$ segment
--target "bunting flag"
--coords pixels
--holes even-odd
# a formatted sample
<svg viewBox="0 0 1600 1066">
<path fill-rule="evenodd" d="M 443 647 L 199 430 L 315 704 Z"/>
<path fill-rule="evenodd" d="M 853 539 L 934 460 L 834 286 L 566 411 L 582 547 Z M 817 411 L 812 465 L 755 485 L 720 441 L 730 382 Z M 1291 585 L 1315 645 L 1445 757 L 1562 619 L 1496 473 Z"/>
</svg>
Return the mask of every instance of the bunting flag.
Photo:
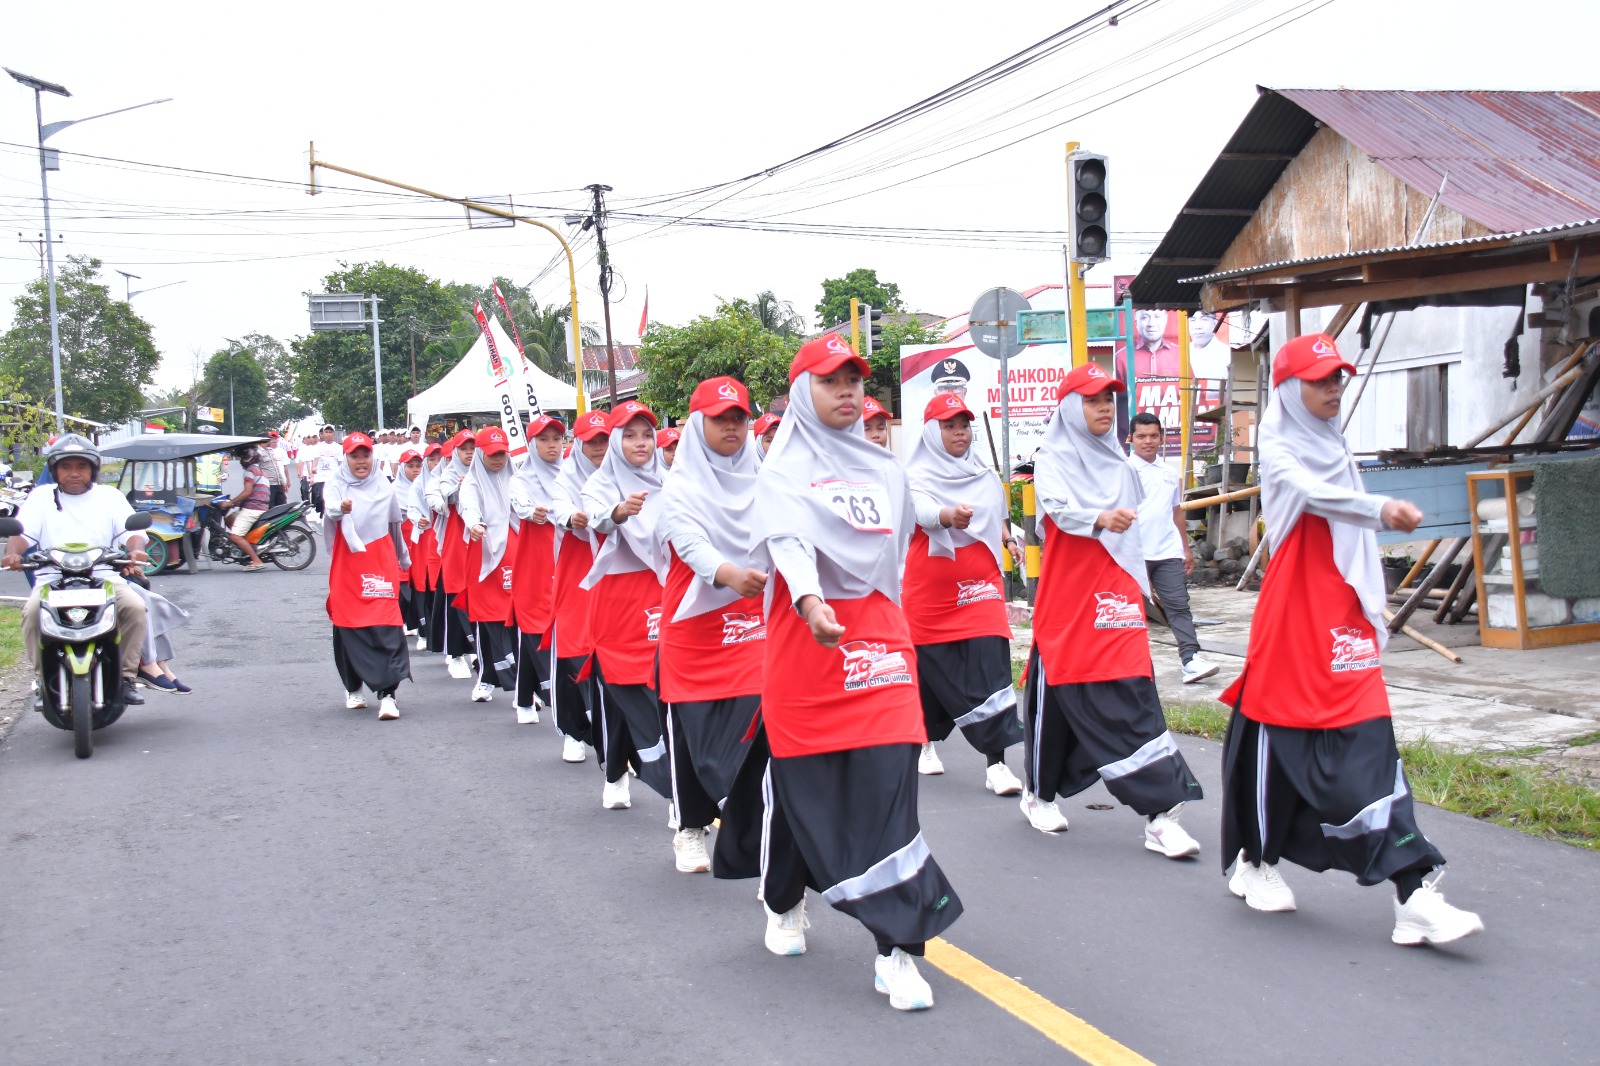
<svg viewBox="0 0 1600 1066">
<path fill-rule="evenodd" d="M 639 336 L 642 337 L 647 327 L 648 321 L 648 286 L 646 290 L 643 310 L 638 331 Z"/>
<path fill-rule="evenodd" d="M 490 326 L 489 320 L 480 302 L 476 302 L 473 312 L 488 347 L 489 361 L 488 371 L 496 404 L 500 412 L 502 427 L 507 437 L 513 462 L 520 464 L 527 452 L 524 433 L 519 415 L 512 396 L 510 384 L 515 372 L 500 354 Z"/>
<path fill-rule="evenodd" d="M 508 303 L 499 289 L 497 281 L 492 281 L 493 292 L 512 329 L 513 337 L 520 359 L 521 375 L 524 384 L 530 420 L 538 417 L 542 413 L 533 376 L 533 366 L 526 356 L 519 331 Z"/>
<path fill-rule="evenodd" d="M 520 356 L 526 361 L 525 350 L 516 324 L 509 305 L 498 286 L 497 281 L 493 281 L 492 286 L 494 294 L 511 327 L 514 340 Z"/>
</svg>

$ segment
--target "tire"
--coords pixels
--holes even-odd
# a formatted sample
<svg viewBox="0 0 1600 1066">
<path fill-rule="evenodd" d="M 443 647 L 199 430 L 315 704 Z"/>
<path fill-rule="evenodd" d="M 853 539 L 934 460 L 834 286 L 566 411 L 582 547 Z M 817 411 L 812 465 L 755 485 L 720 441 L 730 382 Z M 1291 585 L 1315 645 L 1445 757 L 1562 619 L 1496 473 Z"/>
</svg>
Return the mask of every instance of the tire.
<svg viewBox="0 0 1600 1066">
<path fill-rule="evenodd" d="M 272 552 L 269 557 L 273 564 L 285 571 L 300 571 L 306 569 L 316 557 L 317 548 L 314 539 L 301 529 L 291 526 L 282 531 L 275 540 Z"/>
<path fill-rule="evenodd" d="M 89 676 L 73 674 L 69 679 L 69 698 L 74 736 L 74 753 L 80 759 L 89 758 L 93 752 L 93 714 L 91 704 L 91 685 Z"/>
<path fill-rule="evenodd" d="M 168 542 L 158 537 L 149 537 L 146 546 L 146 550 L 149 557 L 147 562 L 141 568 L 146 577 L 154 576 L 167 567 L 169 560 L 169 547 Z"/>
</svg>

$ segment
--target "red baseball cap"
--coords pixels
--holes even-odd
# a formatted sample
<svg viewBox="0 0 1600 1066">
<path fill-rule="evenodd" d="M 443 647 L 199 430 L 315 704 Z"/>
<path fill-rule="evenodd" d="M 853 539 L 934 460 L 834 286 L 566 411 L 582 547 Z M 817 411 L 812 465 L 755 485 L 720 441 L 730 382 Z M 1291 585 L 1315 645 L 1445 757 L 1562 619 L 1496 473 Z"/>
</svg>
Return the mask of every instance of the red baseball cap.
<svg viewBox="0 0 1600 1066">
<path fill-rule="evenodd" d="M 888 414 L 879 401 L 870 396 L 864 397 L 862 419 L 864 421 L 877 417 L 888 418 Z"/>
<path fill-rule="evenodd" d="M 269 430 L 266 435 L 270 438 L 277 438 L 280 436 L 277 430 Z"/>
<path fill-rule="evenodd" d="M 475 443 L 475 436 L 471 429 L 462 429 L 449 441 L 450 445 L 452 449 L 466 443 Z"/>
<path fill-rule="evenodd" d="M 1276 387 L 1289 378 L 1299 378 L 1305 380 L 1321 380 L 1339 369 L 1354 375 L 1357 368 L 1342 357 L 1333 338 L 1323 332 L 1301 336 L 1291 340 L 1279 349 L 1273 360 L 1272 385 Z"/>
<path fill-rule="evenodd" d="M 357 431 L 347 434 L 342 443 L 343 452 L 348 455 L 358 448 L 365 448 L 370 450 L 374 447 L 372 439 L 363 432 Z"/>
<path fill-rule="evenodd" d="M 681 438 L 681 431 L 675 428 L 665 428 L 657 431 L 656 438 L 657 447 L 664 449 L 678 444 Z"/>
<path fill-rule="evenodd" d="M 625 426 L 635 418 L 640 417 L 646 418 L 653 428 L 659 424 L 653 412 L 646 406 L 634 400 L 629 400 L 620 404 L 611 411 L 608 416 L 608 428 L 613 430 Z"/>
<path fill-rule="evenodd" d="M 490 426 L 482 429 L 477 433 L 474 441 L 476 448 L 487 454 L 496 454 L 508 451 L 509 447 L 507 436 L 503 429 L 497 426 Z"/>
<path fill-rule="evenodd" d="M 586 442 L 601 434 L 608 432 L 608 420 L 605 412 L 597 411 L 589 411 L 580 416 L 575 420 L 574 433 L 578 440 Z"/>
<path fill-rule="evenodd" d="M 829 334 L 807 342 L 796 352 L 789 371 L 789 382 L 794 383 L 801 371 L 821 375 L 830 373 L 847 363 L 852 363 L 865 378 L 871 371 L 866 360 L 856 353 L 844 339 L 836 334 Z"/>
<path fill-rule="evenodd" d="M 736 379 L 729 376 L 718 376 L 703 381 L 694 389 L 689 408 L 690 412 L 702 412 L 709 417 L 721 414 L 736 407 L 749 415 L 750 407 L 748 392 L 745 386 Z"/>
<path fill-rule="evenodd" d="M 753 422 L 752 427 L 754 434 L 758 437 L 762 436 L 768 431 L 781 422 L 781 415 L 770 411 L 763 414 Z"/>
<path fill-rule="evenodd" d="M 549 415 L 541 414 L 530 422 L 527 429 L 527 435 L 529 439 L 536 437 L 550 427 L 555 425 L 564 435 L 566 427 L 563 422 L 559 419 Z"/>
<path fill-rule="evenodd" d="M 422 455 L 414 449 L 407 449 L 402 452 L 398 458 L 398 463 L 405 464 L 415 460 L 420 460 Z"/>
<path fill-rule="evenodd" d="M 1091 361 L 1073 368 L 1063 379 L 1056 393 L 1057 403 L 1070 393 L 1078 393 L 1087 396 L 1097 394 L 1108 389 L 1118 392 L 1126 392 L 1125 384 L 1107 374 L 1103 369 Z"/>
<path fill-rule="evenodd" d="M 422 456 L 424 459 L 441 451 L 443 446 L 436 442 L 431 442 L 422 450 Z"/>
<path fill-rule="evenodd" d="M 942 421 L 960 415 L 964 415 L 971 419 L 972 413 L 963 402 L 961 398 L 953 394 L 941 394 L 932 398 L 926 406 L 923 415 L 924 420 L 935 420 Z"/>
</svg>

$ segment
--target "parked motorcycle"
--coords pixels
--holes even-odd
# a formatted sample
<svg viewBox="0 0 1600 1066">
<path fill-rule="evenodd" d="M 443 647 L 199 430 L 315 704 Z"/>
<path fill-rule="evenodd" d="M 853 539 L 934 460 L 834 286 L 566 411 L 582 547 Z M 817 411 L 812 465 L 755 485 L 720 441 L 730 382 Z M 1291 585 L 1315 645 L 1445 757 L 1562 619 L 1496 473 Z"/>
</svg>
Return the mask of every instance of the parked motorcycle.
<svg viewBox="0 0 1600 1066">
<path fill-rule="evenodd" d="M 263 562 L 269 562 L 286 571 L 305 570 L 315 558 L 317 550 L 316 541 L 309 531 L 306 513 L 312 508 L 308 501 L 294 504 L 284 504 L 268 509 L 255 522 L 246 536 Z M 249 556 L 229 539 L 224 517 L 216 506 L 205 507 L 204 526 L 207 533 L 206 552 L 212 561 L 225 564 L 250 565 Z"/>
<path fill-rule="evenodd" d="M 74 733 L 74 754 L 82 760 L 93 755 L 93 731 L 113 724 L 124 712 L 114 586 L 95 570 L 120 569 L 132 561 L 122 549 L 77 544 L 48 547 L 39 546 L 22 558 L 23 569 L 54 571 L 41 576 L 40 629 L 37 657 L 43 690 L 41 711 L 49 724 Z M 149 513 L 135 513 L 128 518 L 124 528 L 130 531 L 146 530 L 152 522 Z M 13 517 L 0 518 L 0 537 L 21 536 L 23 526 Z"/>
</svg>

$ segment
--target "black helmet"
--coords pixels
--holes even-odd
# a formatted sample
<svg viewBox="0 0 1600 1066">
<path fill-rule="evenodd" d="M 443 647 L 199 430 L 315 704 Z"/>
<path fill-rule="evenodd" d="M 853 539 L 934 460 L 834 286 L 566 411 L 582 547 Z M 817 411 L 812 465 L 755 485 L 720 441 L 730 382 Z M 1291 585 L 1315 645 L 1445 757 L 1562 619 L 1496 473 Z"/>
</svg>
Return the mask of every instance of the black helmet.
<svg viewBox="0 0 1600 1066">
<path fill-rule="evenodd" d="M 86 459 L 91 464 L 95 477 L 98 478 L 102 462 L 101 454 L 93 443 L 78 434 L 67 433 L 59 436 L 50 444 L 46 453 L 46 464 L 53 476 L 58 462 L 62 458 L 73 457 Z"/>
</svg>

